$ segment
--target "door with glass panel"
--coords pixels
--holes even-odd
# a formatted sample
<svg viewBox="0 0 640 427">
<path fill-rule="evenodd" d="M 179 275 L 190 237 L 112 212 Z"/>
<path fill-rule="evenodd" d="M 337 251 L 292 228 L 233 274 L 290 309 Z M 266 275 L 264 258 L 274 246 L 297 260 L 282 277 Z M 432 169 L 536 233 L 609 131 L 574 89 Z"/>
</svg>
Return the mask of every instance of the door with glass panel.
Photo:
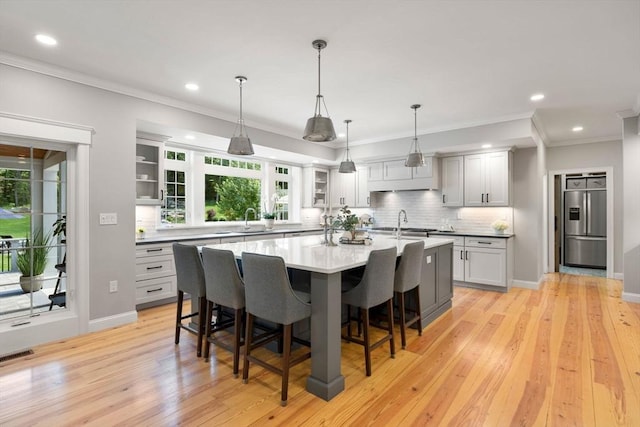
<svg viewBox="0 0 640 427">
<path fill-rule="evenodd" d="M 66 152 L 0 143 L 0 321 L 29 317 L 66 309 L 66 211 L 67 189 L 67 161 Z"/>
</svg>

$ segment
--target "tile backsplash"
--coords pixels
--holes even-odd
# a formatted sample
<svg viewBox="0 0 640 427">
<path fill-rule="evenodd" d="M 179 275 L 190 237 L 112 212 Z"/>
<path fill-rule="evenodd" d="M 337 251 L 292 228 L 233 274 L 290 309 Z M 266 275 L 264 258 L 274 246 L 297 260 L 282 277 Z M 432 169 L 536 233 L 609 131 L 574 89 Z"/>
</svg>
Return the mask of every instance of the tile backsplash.
<svg viewBox="0 0 640 427">
<path fill-rule="evenodd" d="M 376 226 L 393 227 L 397 225 L 398 211 L 404 209 L 407 213 L 408 223 L 403 225 L 407 227 L 422 228 L 439 228 L 448 219 L 448 223 L 454 227 L 456 231 L 471 232 L 494 232 L 489 224 L 498 219 L 506 220 L 510 225 L 509 232 L 513 232 L 513 209 L 508 207 L 450 208 L 441 206 L 441 191 L 400 191 L 398 192 L 379 192 L 371 193 L 372 211 Z"/>
</svg>

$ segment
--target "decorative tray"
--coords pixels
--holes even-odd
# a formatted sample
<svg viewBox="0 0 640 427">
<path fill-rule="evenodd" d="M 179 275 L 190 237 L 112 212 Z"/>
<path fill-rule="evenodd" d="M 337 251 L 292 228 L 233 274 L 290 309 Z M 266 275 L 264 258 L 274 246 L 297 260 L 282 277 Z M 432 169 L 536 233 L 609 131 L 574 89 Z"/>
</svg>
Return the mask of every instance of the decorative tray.
<svg viewBox="0 0 640 427">
<path fill-rule="evenodd" d="M 340 238 L 338 242 L 343 244 L 362 245 L 371 245 L 372 241 L 373 240 L 369 238 L 363 239 L 359 239 L 353 240 L 344 238 Z"/>
</svg>

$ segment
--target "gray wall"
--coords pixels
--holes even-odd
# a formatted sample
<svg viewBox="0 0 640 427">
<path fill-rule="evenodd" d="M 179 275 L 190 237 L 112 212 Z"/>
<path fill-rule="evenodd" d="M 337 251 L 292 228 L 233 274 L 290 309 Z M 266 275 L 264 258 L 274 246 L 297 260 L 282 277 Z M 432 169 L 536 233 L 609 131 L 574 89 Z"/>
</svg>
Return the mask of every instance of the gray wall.
<svg viewBox="0 0 640 427">
<path fill-rule="evenodd" d="M 613 167 L 614 199 L 614 272 L 623 273 L 623 198 L 623 157 L 621 141 L 604 142 L 547 148 L 547 170 L 551 171 L 572 169 Z"/>
<path fill-rule="evenodd" d="M 90 221 L 90 320 L 134 311 L 135 273 L 135 140 L 137 119 L 224 137 L 231 137 L 235 125 L 229 122 L 167 106 L 0 64 L 0 111 L 94 127 L 96 131 L 90 151 Z M 298 140 L 250 128 L 252 139 L 264 145 L 327 159 L 335 158 L 335 150 L 314 144 L 302 144 Z M 118 225 L 100 226 L 98 221 L 100 212 L 114 212 L 118 214 Z M 119 280 L 119 292 L 108 293 L 109 280 Z M 226 150 L 226 147 L 211 147 Z"/>
<path fill-rule="evenodd" d="M 541 239 L 542 232 L 539 226 L 540 198 L 537 197 L 539 184 L 538 176 L 537 149 L 533 148 L 515 150 L 513 157 L 513 200 L 514 232 L 516 236 L 514 240 L 514 279 L 537 283 L 541 276 L 538 264 L 538 245 Z"/>
<path fill-rule="evenodd" d="M 623 298 L 632 297 L 628 299 L 640 303 L 640 138 L 639 117 L 624 119 L 623 147 L 624 177 L 625 186 L 623 190 L 624 204 L 624 241 L 623 245 L 624 259 L 624 291 Z"/>
</svg>

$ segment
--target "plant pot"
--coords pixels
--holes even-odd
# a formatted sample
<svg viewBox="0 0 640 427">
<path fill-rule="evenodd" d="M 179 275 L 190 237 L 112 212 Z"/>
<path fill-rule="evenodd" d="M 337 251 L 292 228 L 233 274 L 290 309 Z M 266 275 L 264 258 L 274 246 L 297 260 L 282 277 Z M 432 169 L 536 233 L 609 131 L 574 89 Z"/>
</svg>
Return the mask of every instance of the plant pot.
<svg viewBox="0 0 640 427">
<path fill-rule="evenodd" d="M 24 276 L 20 276 L 20 285 L 24 293 L 36 292 L 42 289 L 44 278 L 44 274 L 30 277 Z"/>
<path fill-rule="evenodd" d="M 496 229 L 494 230 L 495 234 L 499 235 L 503 235 L 505 232 L 505 231 L 501 229 L 499 230 L 500 229 Z"/>
<path fill-rule="evenodd" d="M 265 219 L 265 228 L 266 230 L 270 230 L 273 229 L 274 225 L 275 219 Z"/>
</svg>

